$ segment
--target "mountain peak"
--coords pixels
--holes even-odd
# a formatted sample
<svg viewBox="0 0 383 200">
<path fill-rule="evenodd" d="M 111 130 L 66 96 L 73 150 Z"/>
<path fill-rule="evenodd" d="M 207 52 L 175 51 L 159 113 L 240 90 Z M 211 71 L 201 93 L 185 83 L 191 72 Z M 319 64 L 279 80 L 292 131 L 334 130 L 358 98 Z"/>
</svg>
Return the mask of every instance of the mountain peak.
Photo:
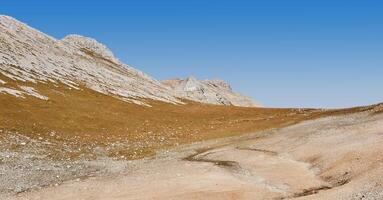
<svg viewBox="0 0 383 200">
<path fill-rule="evenodd" d="M 162 81 L 163 84 L 173 89 L 173 90 L 178 97 L 187 99 L 203 103 L 207 103 L 219 105 L 231 105 L 249 107 L 255 107 L 259 106 L 250 98 L 237 93 L 233 91 L 231 87 L 228 83 L 224 81 L 219 79 L 209 80 L 205 80 L 201 81 L 191 76 L 185 79 L 178 79 L 166 80 Z"/>
<path fill-rule="evenodd" d="M 191 76 L 187 78 L 186 79 L 181 81 L 180 87 L 177 87 L 178 90 L 190 92 L 200 90 L 201 88 L 200 84 L 198 80 L 192 76 Z"/>
<path fill-rule="evenodd" d="M 75 34 L 70 34 L 63 38 L 62 41 L 81 50 L 85 50 L 90 51 L 103 57 L 114 61 L 118 61 L 118 59 L 117 59 L 109 48 L 103 44 L 92 38 L 79 35 Z"/>
<path fill-rule="evenodd" d="M 184 80 L 189 81 L 193 81 L 193 82 L 198 80 L 193 76 L 190 76 L 188 77 Z"/>
<path fill-rule="evenodd" d="M 144 105 L 146 100 L 154 100 L 177 104 L 181 102 L 174 96 L 170 90 L 146 74 L 138 70 L 128 66 L 119 61 L 114 57 L 112 52 L 104 45 L 91 38 L 77 35 L 70 35 L 61 40 L 57 40 L 29 26 L 10 17 L 4 16 L 0 16 L 0 75 L 4 75 L 9 80 L 18 81 L 23 83 L 28 82 L 41 83 L 51 87 L 60 83 L 71 89 L 75 89 L 79 90 L 83 87 L 108 95 L 115 97 L 122 100 Z"/>
<path fill-rule="evenodd" d="M 255 106 L 251 99 L 233 92 L 230 87 L 226 82 L 219 80 L 212 80 L 200 81 L 191 76 L 185 79 L 172 80 L 167 83 L 162 84 L 153 78 L 142 72 L 126 65 L 118 60 L 113 54 L 109 48 L 94 39 L 75 34 L 69 35 L 61 40 L 57 40 L 11 17 L 2 15 L 0 19 L 0 61 L 0 73 L 10 79 L 25 82 L 43 83 L 48 85 L 60 82 L 72 89 L 78 89 L 82 86 L 104 94 L 113 96 L 122 100 L 140 104 L 145 104 L 146 99 L 156 100 L 165 102 L 178 104 L 183 102 L 178 98 L 183 98 L 200 102 L 221 105 L 251 106 Z"/>
</svg>

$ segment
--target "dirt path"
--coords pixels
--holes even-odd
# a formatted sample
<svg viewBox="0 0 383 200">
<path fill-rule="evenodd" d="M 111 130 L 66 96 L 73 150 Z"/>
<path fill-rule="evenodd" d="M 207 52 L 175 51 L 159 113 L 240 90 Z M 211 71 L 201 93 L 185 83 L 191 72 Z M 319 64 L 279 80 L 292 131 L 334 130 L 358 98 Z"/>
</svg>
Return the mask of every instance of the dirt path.
<svg viewBox="0 0 383 200">
<path fill-rule="evenodd" d="M 127 171 L 117 178 L 95 178 L 82 181 L 71 181 L 59 186 L 21 194 L 12 199 L 108 199 L 112 200 L 127 199 L 296 199 L 383 199 L 383 138 L 383 115 L 370 115 L 366 113 L 320 119 L 303 123 L 277 131 L 263 133 L 263 138 L 260 133 L 238 138 L 232 138 L 205 142 L 178 148 L 168 152 L 160 153 L 155 159 L 132 161 Z"/>
</svg>

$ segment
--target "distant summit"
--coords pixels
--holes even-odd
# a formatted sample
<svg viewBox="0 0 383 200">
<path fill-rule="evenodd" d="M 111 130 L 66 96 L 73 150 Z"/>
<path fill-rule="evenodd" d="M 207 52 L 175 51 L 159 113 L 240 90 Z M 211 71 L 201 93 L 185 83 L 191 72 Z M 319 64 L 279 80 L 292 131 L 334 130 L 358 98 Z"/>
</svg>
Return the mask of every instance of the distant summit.
<svg viewBox="0 0 383 200">
<path fill-rule="evenodd" d="M 241 106 L 257 106 L 250 99 L 233 92 L 228 84 L 222 81 L 199 81 L 192 77 L 185 80 L 164 81 L 165 85 L 146 74 L 119 61 L 109 48 L 94 39 L 74 34 L 69 35 L 62 39 L 58 40 L 8 16 L 0 15 L 0 76 L 0 95 L 9 95 L 20 98 L 38 98 L 46 101 L 50 98 L 35 88 L 28 86 L 28 83 L 42 83 L 54 88 L 61 84 L 71 89 L 79 90 L 83 87 L 132 103 L 149 106 L 148 101 L 152 100 L 175 104 L 183 104 L 182 99 L 187 99 L 204 103 Z M 10 84 L 14 81 L 18 83 Z"/>
<path fill-rule="evenodd" d="M 113 54 L 109 48 L 95 40 L 95 39 L 82 36 L 81 35 L 71 34 L 62 39 L 62 41 L 66 43 L 76 47 L 80 49 L 92 52 L 107 59 L 114 60 L 112 61 L 118 62 L 118 60 Z"/>
<path fill-rule="evenodd" d="M 185 79 L 179 79 L 165 80 L 161 82 L 166 85 L 172 89 L 177 97 L 191 100 L 199 102 L 220 105 L 230 105 L 248 107 L 258 107 L 259 105 L 253 101 L 250 97 L 244 96 L 238 93 L 234 92 L 229 84 L 222 80 L 205 80 L 199 81 L 193 77 L 189 77 Z"/>
</svg>

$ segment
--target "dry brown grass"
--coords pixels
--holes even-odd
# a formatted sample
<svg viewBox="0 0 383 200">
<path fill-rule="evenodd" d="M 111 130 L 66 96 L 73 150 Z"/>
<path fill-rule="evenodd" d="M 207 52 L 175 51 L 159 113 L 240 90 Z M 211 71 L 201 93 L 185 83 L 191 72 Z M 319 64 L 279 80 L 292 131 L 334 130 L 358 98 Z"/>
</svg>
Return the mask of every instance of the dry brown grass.
<svg viewBox="0 0 383 200">
<path fill-rule="evenodd" d="M 151 154 L 157 150 L 187 143 L 210 139 L 230 136 L 280 127 L 296 123 L 301 121 L 331 114 L 342 114 L 349 111 L 339 110 L 328 111 L 296 109 L 246 108 L 223 106 L 206 105 L 190 102 L 185 105 L 175 105 L 152 101 L 146 101 L 153 107 L 145 107 L 122 101 L 116 98 L 98 93 L 83 87 L 79 90 L 70 89 L 64 85 L 58 84 L 56 88 L 53 84 L 39 84 L 16 82 L 0 75 L 0 79 L 7 81 L 7 86 L 18 87 L 18 85 L 27 85 L 33 87 L 40 93 L 49 97 L 50 101 L 45 101 L 32 97 L 23 99 L 0 93 L 0 129 L 7 132 L 18 133 L 35 139 L 40 138 L 51 138 L 53 132 L 55 140 L 64 143 L 70 141 L 79 147 L 90 146 L 102 146 L 107 147 L 112 144 L 125 143 L 124 147 L 111 149 L 108 153 L 109 156 L 123 156 L 130 159 L 139 158 Z M 68 155 L 71 157 L 82 156 L 88 152 L 84 150 Z M 60 149 L 55 154 L 61 154 Z"/>
</svg>

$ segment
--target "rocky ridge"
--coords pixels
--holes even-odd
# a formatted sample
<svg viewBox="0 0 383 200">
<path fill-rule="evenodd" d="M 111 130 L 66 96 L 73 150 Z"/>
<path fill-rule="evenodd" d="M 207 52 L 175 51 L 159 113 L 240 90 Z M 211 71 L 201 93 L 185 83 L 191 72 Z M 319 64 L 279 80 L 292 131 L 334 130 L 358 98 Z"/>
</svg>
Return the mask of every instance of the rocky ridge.
<svg viewBox="0 0 383 200">
<path fill-rule="evenodd" d="M 234 92 L 229 84 L 222 80 L 198 80 L 193 77 L 189 77 L 185 79 L 179 79 L 165 80 L 161 82 L 166 85 L 172 89 L 177 97 L 191 100 L 199 102 L 221 105 L 229 105 L 249 107 L 259 107 L 259 105 L 253 101 L 250 97 L 244 96 L 238 93 Z"/>
<path fill-rule="evenodd" d="M 115 96 L 123 100 L 130 101 L 137 103 L 144 103 L 143 99 L 150 99 L 172 103 L 181 103 L 173 94 L 159 82 L 140 71 L 121 63 L 105 46 L 92 39 L 75 35 L 66 36 L 63 40 L 57 40 L 26 25 L 8 16 L 0 16 L 0 73 L 10 79 L 23 82 L 64 84 L 73 89 L 80 89 L 80 85 L 84 85 L 89 88 L 104 94 Z M 18 88 L 10 88 L 8 89 L 18 90 Z"/>
<path fill-rule="evenodd" d="M 224 105 L 253 106 L 250 98 L 244 97 L 232 92 L 229 86 L 222 82 L 212 81 L 194 82 L 190 79 L 186 84 L 186 93 L 182 93 L 182 86 L 177 87 L 176 91 L 144 73 L 121 62 L 113 55 L 112 51 L 102 44 L 91 38 L 73 34 L 67 36 L 61 40 L 56 39 L 24 24 L 11 17 L 2 15 L 0 19 L 0 74 L 4 80 L 0 79 L 0 93 L 21 97 L 33 96 L 43 100 L 50 99 L 32 87 L 26 91 L 22 88 L 25 82 L 52 84 L 56 86 L 63 84 L 72 89 L 80 90 L 85 87 L 104 94 L 113 96 L 122 100 L 142 105 L 148 105 L 146 99 L 175 104 L 183 104 L 181 97 L 200 102 Z M 18 87 L 6 85 L 9 80 L 18 82 Z M 205 92 L 200 92 L 202 87 Z M 192 85 L 196 86 L 195 91 Z"/>
</svg>

